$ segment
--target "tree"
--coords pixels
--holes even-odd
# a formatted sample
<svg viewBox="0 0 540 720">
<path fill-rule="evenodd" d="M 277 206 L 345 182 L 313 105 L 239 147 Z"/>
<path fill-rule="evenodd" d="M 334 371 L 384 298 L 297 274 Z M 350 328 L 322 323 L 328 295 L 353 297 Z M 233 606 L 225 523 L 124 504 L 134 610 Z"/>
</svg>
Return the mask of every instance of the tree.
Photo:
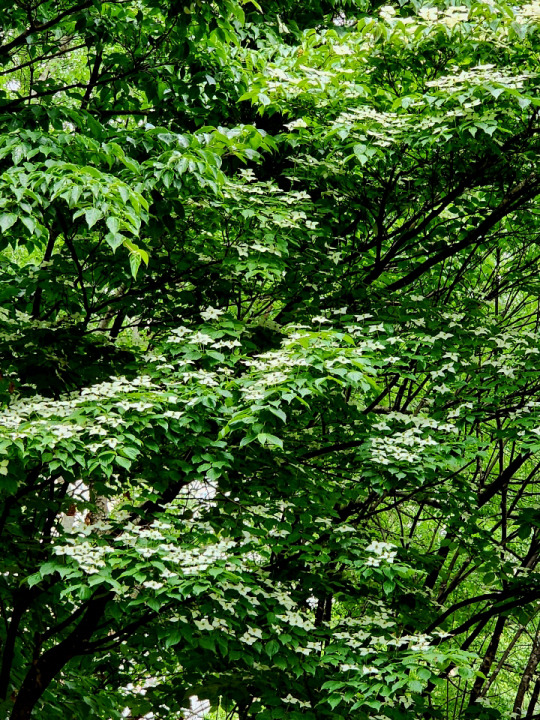
<svg viewBox="0 0 540 720">
<path fill-rule="evenodd" d="M 538 6 L 495 3 L 381 6 L 362 2 L 186 2 L 16 2 L 2 8 L 0 99 L 1 400 L 0 710 L 9 719 L 182 717 L 193 695 L 209 700 L 213 718 L 401 719 L 538 717 L 540 513 L 537 505 L 540 440 L 538 233 Z"/>
</svg>

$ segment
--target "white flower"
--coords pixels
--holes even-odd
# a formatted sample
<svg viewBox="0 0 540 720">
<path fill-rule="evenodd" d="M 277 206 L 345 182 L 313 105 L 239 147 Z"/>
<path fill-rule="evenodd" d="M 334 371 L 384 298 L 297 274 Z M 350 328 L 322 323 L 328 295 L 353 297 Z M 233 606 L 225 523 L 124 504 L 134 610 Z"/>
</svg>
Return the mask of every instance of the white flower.
<svg viewBox="0 0 540 720">
<path fill-rule="evenodd" d="M 200 631 L 201 630 L 211 630 L 215 629 L 213 627 L 206 618 L 202 618 L 201 620 L 195 620 L 194 623 Z"/>
<path fill-rule="evenodd" d="M 373 541 L 366 549 L 367 552 L 371 552 L 381 556 L 387 552 L 385 551 L 392 551 L 396 546 L 391 543 L 382 542 L 378 541 Z M 395 555 L 395 551 L 393 554 Z"/>
<path fill-rule="evenodd" d="M 418 10 L 418 15 L 423 19 L 427 21 L 436 21 L 438 17 L 439 13 L 438 9 L 433 7 L 425 7 Z"/>
<path fill-rule="evenodd" d="M 262 632 L 260 628 L 249 627 L 247 631 L 239 638 L 241 642 L 249 645 L 253 645 L 256 641 L 262 638 Z"/>
<path fill-rule="evenodd" d="M 285 698 L 282 698 L 282 701 L 288 703 L 293 704 L 297 704 L 301 707 L 310 707 L 310 703 L 305 702 L 298 699 L 294 697 L 289 693 Z"/>
<path fill-rule="evenodd" d="M 392 19 L 396 14 L 396 11 L 394 7 L 386 5 L 387 6 L 382 6 L 379 11 L 379 14 L 382 19 L 388 21 Z"/>
<path fill-rule="evenodd" d="M 419 635 L 416 643 L 410 645 L 410 650 L 422 652 L 431 648 L 431 646 L 428 640 L 429 636 L 425 636 Z"/>
<path fill-rule="evenodd" d="M 452 392 L 450 388 L 445 384 L 443 383 L 442 385 L 434 386 L 433 389 L 436 393 L 437 392 L 444 394 Z"/>
<path fill-rule="evenodd" d="M 265 391 L 251 386 L 252 387 L 242 388 L 241 391 L 245 400 L 251 400 L 255 401 L 264 399 L 265 395 Z"/>
<path fill-rule="evenodd" d="M 235 339 L 236 340 L 222 341 L 216 342 L 213 347 L 220 348 L 225 347 L 231 349 L 235 347 L 241 347 L 241 342 Z"/>
<path fill-rule="evenodd" d="M 441 22 L 451 29 L 460 22 L 466 22 L 468 19 L 468 8 L 464 6 L 454 6 L 446 9 L 444 16 Z"/>
<path fill-rule="evenodd" d="M 369 557 L 371 558 L 368 558 L 365 564 L 367 565 L 365 566 L 375 567 L 379 567 L 380 565 L 380 561 L 377 559 L 373 558 Z"/>
<path fill-rule="evenodd" d="M 301 128 L 306 128 L 307 126 L 306 122 L 301 118 L 284 125 L 290 131 L 294 129 Z"/>
<path fill-rule="evenodd" d="M 371 667 L 365 666 L 361 668 L 364 675 L 368 674 L 372 674 L 376 675 L 380 672 L 379 671 L 376 667 Z"/>
<path fill-rule="evenodd" d="M 239 170 L 239 175 L 244 179 L 250 182 L 256 181 L 256 177 L 253 170 L 249 168 L 247 169 L 243 169 Z"/>
<path fill-rule="evenodd" d="M 330 323 L 330 320 L 326 318 L 323 316 L 316 316 L 312 318 L 312 322 L 315 323 L 323 324 L 324 323 Z"/>
<path fill-rule="evenodd" d="M 163 588 L 163 584 L 158 582 L 152 581 L 147 581 L 143 583 L 144 587 L 156 590 Z"/>
<path fill-rule="evenodd" d="M 193 334 L 193 335 L 190 339 L 190 343 L 197 343 L 203 345 L 211 344 L 214 342 L 212 337 L 204 333 L 198 332 Z"/>
<path fill-rule="evenodd" d="M 219 318 L 223 313 L 224 315 L 225 310 L 214 308 L 211 306 L 204 311 L 200 313 L 202 318 L 205 320 L 215 320 Z"/>
<path fill-rule="evenodd" d="M 180 338 L 181 338 L 191 333 L 191 330 L 184 326 L 180 327 L 172 330 L 171 332 L 176 336 Z"/>
</svg>

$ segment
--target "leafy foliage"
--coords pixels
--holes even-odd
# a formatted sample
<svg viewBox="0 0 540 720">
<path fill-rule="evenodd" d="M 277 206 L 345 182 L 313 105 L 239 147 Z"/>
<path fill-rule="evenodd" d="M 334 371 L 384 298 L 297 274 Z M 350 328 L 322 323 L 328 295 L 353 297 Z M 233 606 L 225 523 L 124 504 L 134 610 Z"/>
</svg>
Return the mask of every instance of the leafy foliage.
<svg viewBox="0 0 540 720">
<path fill-rule="evenodd" d="M 538 235 L 539 5 L 494 2 L 377 5 L 360 2 L 185 2 L 44 1 L 2 6 L 0 57 L 0 403 L 0 530 L 3 552 L 0 561 L 0 708 L 5 718 L 184 718 L 194 696 L 206 700 L 211 718 L 338 720 L 342 718 L 535 718 L 539 696 L 540 516 L 537 500 L 540 438 Z"/>
</svg>

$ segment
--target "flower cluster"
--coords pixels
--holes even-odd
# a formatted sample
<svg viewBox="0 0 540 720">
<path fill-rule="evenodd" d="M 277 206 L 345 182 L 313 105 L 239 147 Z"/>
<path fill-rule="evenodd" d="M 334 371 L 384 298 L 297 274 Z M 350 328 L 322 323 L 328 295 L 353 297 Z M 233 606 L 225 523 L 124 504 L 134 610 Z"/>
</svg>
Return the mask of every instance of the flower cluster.
<svg viewBox="0 0 540 720">
<path fill-rule="evenodd" d="M 105 567 L 106 563 L 106 556 L 113 551 L 113 548 L 106 546 L 101 546 L 86 542 L 81 542 L 63 546 L 58 545 L 53 548 L 54 554 L 62 556 L 72 557 L 82 570 L 89 575 L 99 573 L 101 568 Z"/>
<path fill-rule="evenodd" d="M 438 446 L 437 441 L 430 437 L 424 438 L 418 436 L 422 431 L 418 428 L 411 428 L 400 433 L 396 433 L 392 436 L 382 437 L 375 437 L 370 440 L 371 446 L 371 457 L 374 462 L 383 465 L 388 465 L 393 462 L 403 462 L 411 464 L 417 462 L 421 456 L 421 451 L 430 446 Z"/>
<path fill-rule="evenodd" d="M 380 566 L 381 562 L 385 561 L 392 564 L 398 551 L 393 548 L 397 547 L 391 543 L 372 541 L 370 545 L 366 548 L 366 552 L 373 553 L 374 557 L 371 557 L 366 561 L 366 565 L 376 567 Z"/>
<path fill-rule="evenodd" d="M 262 631 L 260 628 L 248 626 L 247 630 L 245 631 L 243 635 L 239 638 L 241 642 L 248 645 L 252 645 L 259 640 L 262 639 Z"/>
<path fill-rule="evenodd" d="M 298 705 L 298 707 L 303 708 L 308 708 L 312 705 L 308 702 L 302 701 L 294 697 L 289 693 L 286 697 L 282 698 L 282 702 L 293 705 Z"/>
</svg>

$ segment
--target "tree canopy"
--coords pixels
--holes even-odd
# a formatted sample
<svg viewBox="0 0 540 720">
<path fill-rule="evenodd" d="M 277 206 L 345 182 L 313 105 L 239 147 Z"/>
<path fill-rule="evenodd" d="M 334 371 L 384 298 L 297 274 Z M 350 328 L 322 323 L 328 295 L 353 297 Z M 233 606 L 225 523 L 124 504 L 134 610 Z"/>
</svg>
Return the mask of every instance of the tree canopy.
<svg viewBox="0 0 540 720">
<path fill-rule="evenodd" d="M 540 4 L 492 0 L 381 5 L 367 0 L 271 1 L 3 0 L 0 14 L 0 715 L 10 720 L 180 719 L 194 696 L 206 701 L 212 720 L 363 720 L 540 718 L 540 350 L 539 95 Z"/>
</svg>

